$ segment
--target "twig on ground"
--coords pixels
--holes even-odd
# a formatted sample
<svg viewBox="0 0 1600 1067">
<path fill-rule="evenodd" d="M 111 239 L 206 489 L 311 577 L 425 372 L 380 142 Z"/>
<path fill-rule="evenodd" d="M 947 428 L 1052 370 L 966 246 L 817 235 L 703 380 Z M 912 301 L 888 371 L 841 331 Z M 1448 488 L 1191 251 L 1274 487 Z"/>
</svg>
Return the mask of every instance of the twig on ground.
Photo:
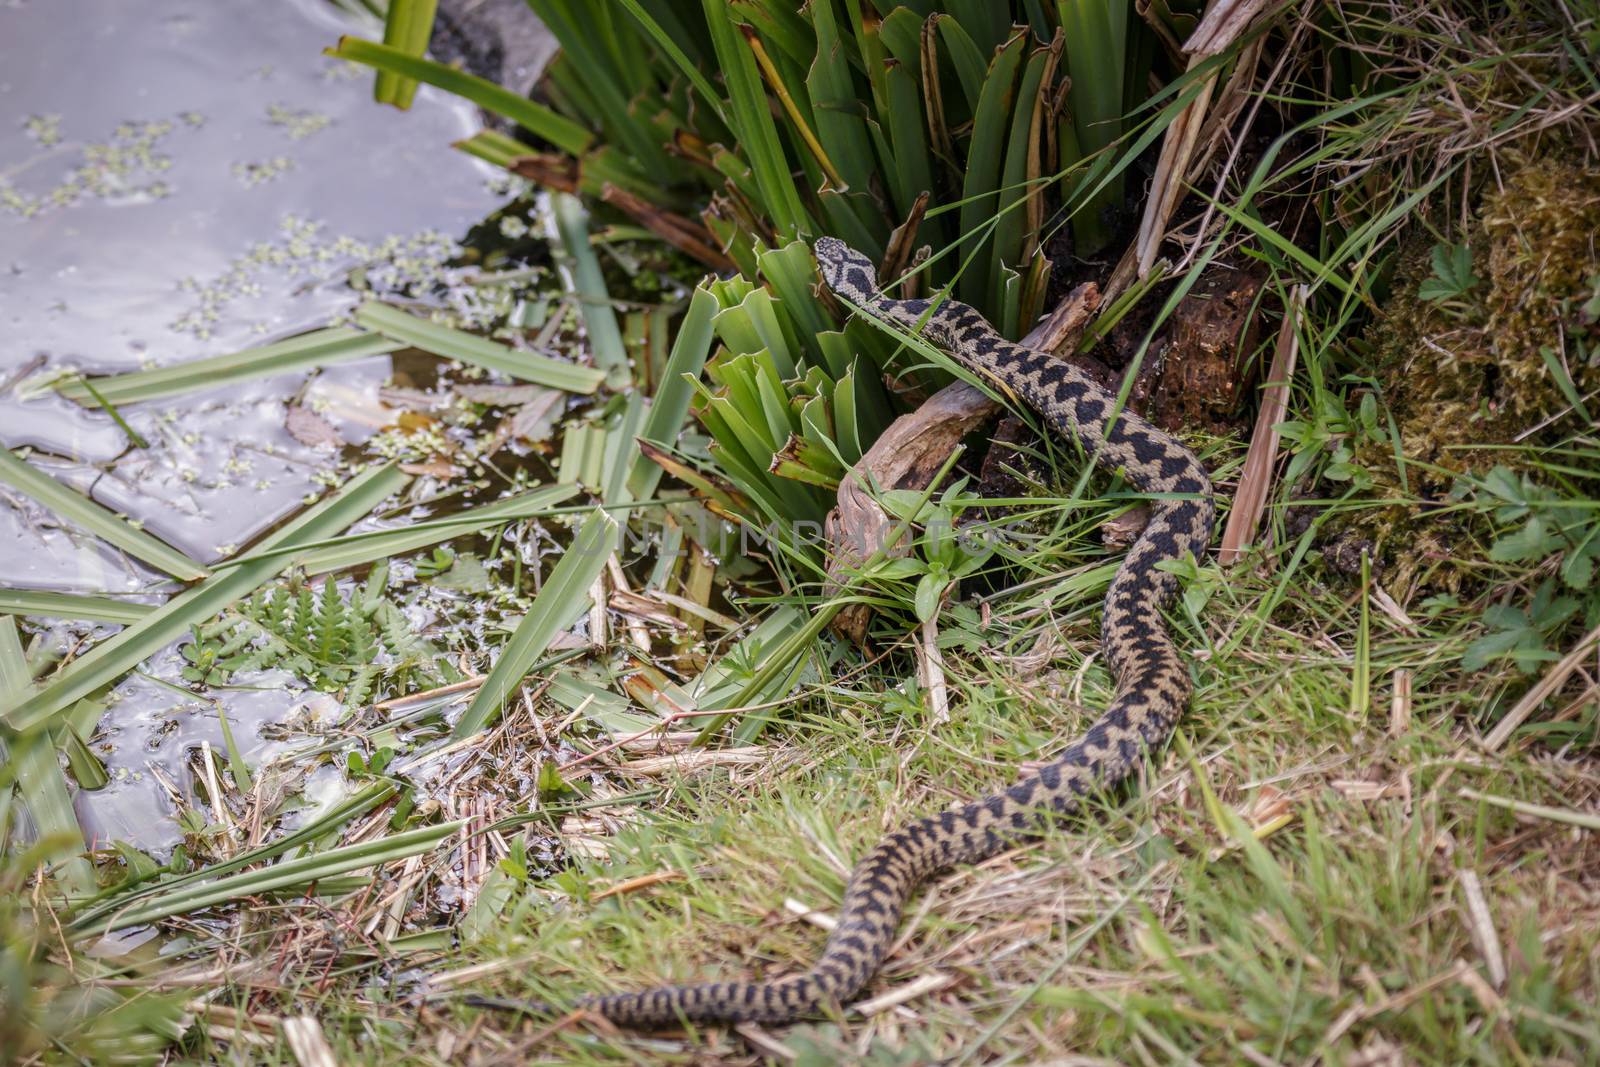
<svg viewBox="0 0 1600 1067">
<path fill-rule="evenodd" d="M 1218 553 L 1219 562 L 1225 565 L 1235 562 L 1256 533 L 1272 483 L 1280 436 L 1278 427 L 1286 417 L 1289 388 L 1297 360 L 1299 319 L 1305 308 L 1306 287 L 1300 286 L 1291 294 L 1276 344 L 1272 365 L 1243 469 Z"/>
</svg>

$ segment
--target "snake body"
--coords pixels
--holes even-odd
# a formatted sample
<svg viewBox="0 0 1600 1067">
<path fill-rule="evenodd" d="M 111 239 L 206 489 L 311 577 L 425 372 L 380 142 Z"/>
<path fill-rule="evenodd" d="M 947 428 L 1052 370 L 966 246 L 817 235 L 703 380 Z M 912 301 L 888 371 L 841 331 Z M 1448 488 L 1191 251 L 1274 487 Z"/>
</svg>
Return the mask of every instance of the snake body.
<svg viewBox="0 0 1600 1067">
<path fill-rule="evenodd" d="M 765 982 L 710 982 L 583 999 L 575 1006 L 621 1024 L 642 1027 L 692 1020 L 787 1022 L 852 998 L 875 973 L 892 941 L 905 903 L 919 884 L 943 868 L 982 860 L 1037 832 L 1053 815 L 1072 812 L 1086 793 L 1123 780 L 1138 763 L 1143 751 L 1166 741 L 1191 694 L 1188 671 L 1159 614 L 1175 593 L 1177 578 L 1156 565 L 1206 551 L 1215 519 L 1211 484 L 1200 462 L 1185 447 L 1138 416 L 1116 410 L 1117 401 L 1067 362 L 1007 341 L 973 308 L 955 301 L 893 300 L 879 292 L 872 262 L 834 238 L 818 239 L 814 248 L 824 281 L 843 299 L 874 316 L 921 334 L 974 373 L 997 383 L 1041 415 L 1056 432 L 1075 437 L 1103 468 L 1120 471 L 1141 492 L 1155 494 L 1148 522 L 1110 584 L 1103 609 L 1103 647 L 1117 679 L 1116 695 L 1105 712 L 1052 762 L 1003 791 L 907 824 L 887 835 L 854 867 L 836 924 L 818 961 L 806 972 Z"/>
</svg>

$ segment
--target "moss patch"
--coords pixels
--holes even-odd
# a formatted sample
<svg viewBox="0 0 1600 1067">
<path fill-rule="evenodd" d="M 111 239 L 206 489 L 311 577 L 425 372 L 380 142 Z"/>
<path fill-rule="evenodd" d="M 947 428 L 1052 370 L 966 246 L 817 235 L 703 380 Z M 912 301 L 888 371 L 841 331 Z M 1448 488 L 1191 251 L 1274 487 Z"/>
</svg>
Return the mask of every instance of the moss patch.
<svg viewBox="0 0 1600 1067">
<path fill-rule="evenodd" d="M 1507 167 L 1503 183 L 1486 190 L 1462 238 L 1471 252 L 1471 283 L 1454 295 L 1442 295 L 1431 239 L 1415 238 L 1399 255 L 1396 290 L 1380 317 L 1369 327 L 1363 342 L 1387 411 L 1373 432 L 1356 432 L 1350 445 L 1356 461 L 1371 479 L 1370 496 L 1395 501 L 1391 506 L 1365 507 L 1331 524 L 1323 559 L 1338 570 L 1341 545 L 1366 547 L 1381 564 L 1392 591 L 1403 599 L 1420 586 L 1461 593 L 1464 575 L 1448 563 L 1472 534 L 1464 517 L 1448 522 L 1415 501 L 1442 499 L 1462 474 L 1482 475 L 1496 465 L 1523 469 L 1536 463 L 1538 447 L 1568 438 L 1584 420 L 1570 402 L 1600 390 L 1600 330 L 1586 308 L 1600 284 L 1600 174 L 1564 159 L 1548 156 Z M 1398 465 L 1391 431 L 1398 431 L 1406 470 Z M 1600 397 L 1586 402 L 1590 416 L 1600 412 Z"/>
<path fill-rule="evenodd" d="M 1430 272 L 1429 248 L 1418 241 L 1403 254 L 1398 276 L 1408 279 L 1367 335 L 1376 357 L 1377 374 L 1410 461 L 1458 472 L 1477 471 L 1508 460 L 1505 453 L 1474 447 L 1510 443 L 1549 418 L 1555 420 L 1524 440 L 1553 439 L 1571 430 L 1574 413 L 1554 418 L 1569 407 L 1568 387 L 1583 396 L 1600 387 L 1600 346 L 1580 310 L 1600 280 L 1595 234 L 1600 230 L 1600 175 L 1565 161 L 1545 159 L 1529 162 L 1509 174 L 1502 188 L 1488 191 L 1467 236 L 1475 270 L 1486 275 L 1457 299 L 1425 299 Z M 1361 459 L 1374 466 L 1393 465 L 1392 448 L 1367 448 Z M 1558 381 L 1552 362 L 1568 381 Z"/>
<path fill-rule="evenodd" d="M 1600 283 L 1600 259 L 1596 244 L 1600 228 L 1600 173 L 1568 162 L 1541 161 L 1519 169 L 1501 190 L 1486 197 L 1481 219 L 1487 241 L 1490 290 L 1484 303 L 1489 313 L 1486 329 L 1501 369 L 1501 395 L 1505 416 L 1515 424 L 1530 424 L 1569 406 L 1550 362 L 1554 360 L 1581 397 L 1600 388 L 1600 349 L 1592 322 L 1580 311 Z"/>
</svg>

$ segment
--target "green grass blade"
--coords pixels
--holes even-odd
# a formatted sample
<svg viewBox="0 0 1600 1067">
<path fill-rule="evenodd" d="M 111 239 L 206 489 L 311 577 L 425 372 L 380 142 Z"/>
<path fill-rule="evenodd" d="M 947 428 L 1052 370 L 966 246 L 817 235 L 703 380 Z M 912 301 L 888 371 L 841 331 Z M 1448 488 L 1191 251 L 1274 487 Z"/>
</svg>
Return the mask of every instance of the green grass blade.
<svg viewBox="0 0 1600 1067">
<path fill-rule="evenodd" d="M 977 46 L 958 20 L 949 15 L 939 15 L 936 24 L 963 90 L 969 110 L 976 112 L 986 78 L 985 72 L 988 65 L 981 50 Z"/>
<path fill-rule="evenodd" d="M 946 0 L 946 5 L 954 18 L 959 22 L 981 51 L 992 52 L 1004 43 L 1011 28 L 1012 20 L 1009 5 L 988 0 Z"/>
<path fill-rule="evenodd" d="M 816 119 L 809 90 L 790 65 L 779 66 L 768 53 L 758 33 L 745 32 L 746 42 L 762 73 L 789 121 L 785 130 L 789 140 L 804 147 L 800 160 L 806 171 L 807 182 L 813 186 L 825 184 L 834 189 L 846 187 L 848 183 L 838 170 L 814 130 Z"/>
<path fill-rule="evenodd" d="M 84 855 L 86 848 L 62 769 L 48 731 L 41 730 L 13 740 L 6 761 L 15 778 L 17 796 L 29 814 L 41 845 L 47 847 L 46 856 L 61 886 L 72 896 L 85 897 L 97 889 L 93 868 Z"/>
<path fill-rule="evenodd" d="M 640 439 L 668 450 L 673 445 L 687 415 L 694 391 L 693 381 L 698 379 L 710 349 L 713 330 L 712 321 L 717 309 L 716 299 L 705 288 L 697 288 L 691 297 L 689 307 L 680 325 L 661 377 L 661 381 L 640 434 Z M 628 488 L 634 499 L 645 499 L 653 494 L 663 472 L 661 467 L 642 452 L 635 458 L 628 482 Z"/>
<path fill-rule="evenodd" d="M 126 625 L 136 623 L 156 609 L 154 605 L 110 598 L 21 589 L 0 589 L 0 613 L 19 615 L 114 623 Z"/>
<path fill-rule="evenodd" d="M 896 63 L 886 72 L 885 80 L 889 103 L 889 113 L 885 120 L 894 165 L 888 176 L 894 194 L 897 211 L 902 218 L 910 216 L 919 195 L 933 192 L 932 155 L 928 146 L 920 84 L 915 68 Z M 942 224 L 925 221 L 923 225 L 937 245 L 941 245 Z"/>
<path fill-rule="evenodd" d="M 811 290 L 817 279 L 816 266 L 809 246 L 802 241 L 794 241 L 780 248 L 762 252 L 757 256 L 760 270 L 775 292 L 785 318 L 792 322 L 798 339 L 812 357 L 812 363 L 822 362 L 826 365 L 824 351 L 818 337 L 834 328 Z"/>
<path fill-rule="evenodd" d="M 854 373 L 850 372 L 840 378 L 836 385 L 833 398 L 834 441 L 844 462 L 853 465 L 859 461 L 864 451 L 856 394 L 857 385 Z"/>
<path fill-rule="evenodd" d="M 808 217 L 792 178 L 790 165 L 784 152 L 753 55 L 733 20 L 726 0 L 702 0 L 717 57 L 731 100 L 730 118 L 740 147 L 750 162 L 765 207 L 781 239 L 790 240 L 809 231 Z"/>
<path fill-rule="evenodd" d="M 760 334 L 756 329 L 749 309 L 744 307 L 740 304 L 723 308 L 713 317 L 713 324 L 717 337 L 728 352 L 737 355 L 749 354 L 763 350 L 765 345 Z M 720 372 L 722 365 L 720 358 L 713 370 L 713 378 Z"/>
<path fill-rule="evenodd" d="M 215 567 L 217 571 L 269 558 L 289 556 L 304 567 L 321 566 L 320 573 L 341 568 L 330 566 L 341 554 L 330 550 L 349 545 L 347 566 L 356 566 L 484 529 L 497 522 L 546 514 L 574 494 L 574 490 L 561 486 L 548 486 L 437 519 L 413 523 L 393 530 L 372 530 L 357 534 L 346 534 L 322 540 L 259 548 L 220 563 Z"/>
<path fill-rule="evenodd" d="M 756 355 L 755 360 L 755 383 L 761 399 L 763 417 L 767 425 L 771 443 L 775 450 L 783 447 L 789 435 L 799 431 L 800 427 L 796 415 L 791 409 L 788 397 L 779 374 L 772 360 Z"/>
<path fill-rule="evenodd" d="M 139 901 L 180 888 L 211 880 L 312 843 L 336 830 L 349 821 L 373 810 L 399 792 L 399 786 L 390 781 L 378 781 L 340 802 L 305 825 L 269 843 L 199 870 L 176 876 L 158 884 L 124 889 L 85 908 L 75 915 L 69 928 L 75 932 L 87 930 L 101 920 Z"/>
<path fill-rule="evenodd" d="M 566 629 L 588 607 L 592 587 L 616 544 L 617 523 L 602 510 L 595 510 L 584 523 L 555 567 L 504 648 L 473 700 L 452 732 L 455 738 L 469 737 L 481 731 L 498 715 L 507 700 L 556 635 Z"/>
<path fill-rule="evenodd" d="M 1515 812 L 1521 815 L 1545 819 L 1594 831 L 1600 832 L 1600 817 L 1584 811 L 1537 804 L 1506 797 L 1486 794 L 1464 787 L 1459 790 L 1460 795 L 1484 804 Z"/>
<path fill-rule="evenodd" d="M 62 484 L 18 457 L 8 449 L 0 449 L 0 480 L 35 500 L 57 515 L 138 559 L 180 580 L 189 581 L 203 578 L 209 573 L 205 567 L 80 493 Z"/>
<path fill-rule="evenodd" d="M 694 743 L 697 747 L 706 745 L 738 709 L 771 700 L 769 687 L 785 677 L 784 692 L 798 675 L 798 662 L 815 647 L 814 643 L 831 621 L 846 604 L 861 575 L 869 572 L 886 558 L 886 549 L 879 548 L 863 562 L 855 574 L 845 576 L 842 589 L 837 595 L 812 607 L 812 614 L 802 627 L 763 651 L 760 665 L 745 682 L 744 686 L 727 706 L 736 709 L 724 715 L 715 716 L 698 731 Z M 921 494 L 914 508 L 907 513 L 916 515 L 938 489 L 960 456 L 961 448 L 956 448 Z M 884 545 L 895 545 L 907 534 L 912 523 L 904 519 L 899 521 L 884 540 Z"/>
<path fill-rule="evenodd" d="M 215 706 L 225 748 L 228 755 L 228 767 L 236 789 L 243 795 L 248 795 L 252 788 L 252 777 L 247 763 L 235 740 L 224 708 L 219 700 Z"/>
<path fill-rule="evenodd" d="M 897 7 L 884 15 L 877 29 L 879 40 L 890 56 L 904 67 L 915 70 L 920 62 L 921 40 L 925 18 L 907 6 Z"/>
<path fill-rule="evenodd" d="M 1347 295 L 1353 292 L 1353 287 L 1335 267 L 1339 257 L 1332 257 L 1325 263 L 1278 233 L 1273 227 L 1248 210 L 1241 210 L 1230 204 L 1206 195 L 1202 191 L 1201 196 L 1221 213 L 1291 261 L 1308 271 L 1316 282 L 1327 281 Z"/>
<path fill-rule="evenodd" d="M 552 198 L 553 213 L 560 238 L 570 260 L 571 288 L 578 300 L 594 361 L 606 374 L 613 385 L 619 387 L 627 383 L 628 356 L 598 258 L 589 240 L 588 214 L 578 197 L 558 192 Z"/>
<path fill-rule="evenodd" d="M 220 356 L 186 362 L 159 369 L 93 379 L 94 390 L 110 404 L 125 405 L 244 380 L 266 377 L 336 362 L 390 353 L 397 347 L 390 338 L 342 327 L 314 331 L 288 340 Z M 90 408 L 100 404 L 83 380 L 59 383 L 58 393 Z"/>
<path fill-rule="evenodd" d="M 104 410 L 112 420 L 127 436 L 133 447 L 141 449 L 150 448 L 149 442 L 132 427 L 121 414 L 116 405 L 107 399 L 96 387 L 94 381 L 77 374 L 73 380 L 82 386 L 92 400 L 92 406 L 97 406 Z"/>
<path fill-rule="evenodd" d="M 756 346 L 744 349 L 746 353 L 752 354 L 764 351 L 769 355 L 779 374 L 786 379 L 797 374 L 797 366 L 788 336 L 772 295 L 765 287 L 757 287 L 748 294 L 736 309 L 729 309 L 729 313 L 742 313 L 748 325 L 748 331 L 759 341 Z"/>
<path fill-rule="evenodd" d="M 604 378 L 603 372 L 534 353 L 519 351 L 494 341 L 419 318 L 399 309 L 377 301 L 367 301 L 356 311 L 357 322 L 392 339 L 437 355 L 497 371 L 522 380 L 574 393 L 589 394 L 595 392 Z"/>
<path fill-rule="evenodd" d="M 49 851 L 49 862 L 58 865 L 59 878 L 72 894 L 85 895 L 95 892 L 96 882 L 93 866 L 82 856 L 85 849 L 82 832 L 48 730 L 40 730 L 11 740 L 9 754 L 0 742 L 0 759 L 15 776 L 17 793 L 28 810 L 40 839 L 61 842 Z M 0 618 L 0 692 L 8 699 L 27 690 L 30 678 L 14 618 Z"/>
<path fill-rule="evenodd" d="M 1540 355 L 1551 377 L 1568 403 L 1586 424 L 1593 421 L 1581 397 L 1569 372 L 1553 349 L 1547 345 L 1540 347 Z"/>
<path fill-rule="evenodd" d="M 1121 122 L 1124 112 L 1124 73 L 1127 15 L 1126 0 L 1059 0 L 1058 11 L 1066 43 L 1067 69 L 1072 80 L 1071 99 L 1078 140 L 1087 155 L 1113 143 L 1121 133 Z"/>
<path fill-rule="evenodd" d="M 664 150 L 662 139 L 630 108 L 630 99 L 641 96 L 654 75 L 648 64 L 626 58 L 620 52 L 629 44 L 639 42 L 631 26 L 607 11 L 597 19 L 592 0 L 526 0 L 535 13 L 561 43 L 569 87 L 581 88 L 586 97 L 584 112 L 590 118 L 599 119 L 607 141 L 624 149 L 646 174 L 669 174 L 675 164 Z M 622 29 L 626 37 L 615 36 L 616 29 Z"/>
<path fill-rule="evenodd" d="M 477 533 L 497 524 L 546 514 L 576 494 L 576 487 L 557 485 L 541 488 L 441 519 L 387 531 L 371 531 L 334 539 L 333 543 L 294 554 L 297 561 L 309 576 L 357 567 L 401 555 L 447 540 Z"/>
<path fill-rule="evenodd" d="M 497 166 L 509 169 L 517 159 L 530 154 L 529 146 L 509 136 L 494 130 L 480 130 L 469 138 L 454 142 L 452 147 Z"/>
<path fill-rule="evenodd" d="M 636 0 L 616 0 L 619 4 L 627 10 L 700 95 L 703 101 L 725 126 L 728 121 L 723 109 L 723 101 L 721 96 L 693 63 L 674 39 Z"/>
<path fill-rule="evenodd" d="M 73 711 L 86 707 L 94 717 L 89 728 L 81 733 L 75 727 L 51 731 L 58 749 L 65 756 L 72 776 L 82 790 L 93 791 L 105 788 L 110 782 L 109 776 L 100 758 L 89 748 L 83 737 L 92 734 L 93 726 L 104 712 L 104 705 L 96 701 L 80 701 Z"/>
<path fill-rule="evenodd" d="M 1364 549 L 1360 559 L 1361 595 L 1353 661 L 1349 709 L 1353 722 L 1364 722 L 1370 712 L 1372 665 L 1371 606 L 1371 567 L 1369 554 Z"/>
<path fill-rule="evenodd" d="M 1021 271 L 1027 258 L 1026 241 L 1036 230 L 1040 218 L 1029 219 L 1028 205 L 1023 202 L 1041 193 L 1039 132 L 1038 126 L 1046 122 L 1041 96 L 1049 91 L 1060 49 L 1038 48 L 1030 55 L 1024 68 L 1016 96 L 1017 104 L 1012 110 L 1010 132 L 1006 147 L 999 203 L 1000 217 L 995 224 L 993 262 L 996 272 L 991 282 L 991 308 L 1002 301 L 1001 273 L 1006 267 Z"/>
<path fill-rule="evenodd" d="M 457 820 L 301 857 L 261 869 L 232 874 L 177 889 L 163 888 L 148 899 L 111 915 L 106 930 L 144 924 L 219 904 L 292 887 L 298 887 L 426 852 L 440 842 L 460 831 L 466 820 Z"/>
<path fill-rule="evenodd" d="M 627 485 L 633 468 L 634 460 L 643 457 L 638 445 L 638 438 L 644 422 L 646 405 L 642 393 L 634 392 L 627 396 L 621 413 L 608 421 L 607 440 L 600 478 L 602 501 L 607 504 L 625 504 L 633 499 Z"/>
<path fill-rule="evenodd" d="M 808 7 L 816 38 L 816 56 L 806 76 L 806 86 L 813 106 L 817 135 L 828 156 L 835 164 L 850 190 L 866 192 L 874 169 L 875 158 L 845 53 L 845 45 L 839 34 L 833 0 L 812 0 Z"/>
<path fill-rule="evenodd" d="M 437 0 L 389 0 L 384 37 L 385 45 L 409 56 L 420 58 L 426 50 L 433 29 Z M 414 79 L 380 68 L 375 75 L 374 98 L 377 102 L 390 104 L 402 110 L 410 109 L 419 83 Z"/>
<path fill-rule="evenodd" d="M 799 10 L 801 6 L 790 0 L 757 0 L 747 3 L 740 0 L 738 12 L 740 20 L 756 29 L 764 40 L 774 45 L 795 67 L 802 68 L 811 61 L 815 53 L 814 38 Z"/>
<path fill-rule="evenodd" d="M 805 622 L 808 616 L 790 605 L 780 605 L 768 612 L 750 631 L 722 656 L 708 664 L 699 676 L 687 683 L 685 687 L 696 708 L 702 710 L 715 710 L 733 706 L 757 665 L 764 662 L 768 653 L 792 636 Z"/>
<path fill-rule="evenodd" d="M 149 656 L 188 634 L 191 626 L 207 620 L 285 570 L 292 556 L 278 555 L 221 572 L 171 600 L 131 626 L 81 656 L 0 716 L 9 727 L 23 732 L 40 725 L 77 700 L 111 684 Z M 262 549 L 326 538 L 346 528 L 405 485 L 407 477 L 391 465 L 375 468 L 356 477 L 336 494 L 292 521 L 264 542 Z"/>
<path fill-rule="evenodd" d="M 342 37 L 336 47 L 325 50 L 325 55 L 370 66 L 432 85 L 464 98 L 512 121 L 571 155 L 582 156 L 593 143 L 593 136 L 584 127 L 513 91 L 451 67 L 402 52 L 379 43 L 351 37 Z"/>
<path fill-rule="evenodd" d="M 596 493 L 600 491 L 600 471 L 603 461 L 607 432 L 603 426 L 586 423 L 568 427 L 564 433 L 558 475 L 560 483 L 574 488 L 581 485 Z"/>
<path fill-rule="evenodd" d="M 997 212 L 997 193 L 1009 124 L 1007 120 L 1012 111 L 1016 90 L 1016 78 L 1026 36 L 1018 33 L 996 55 L 986 75 L 978 101 L 963 187 L 963 202 L 959 215 L 962 238 L 960 246 L 965 267 L 959 284 L 963 301 L 981 307 L 988 306 L 988 295 L 999 266 L 993 262 L 988 232 Z"/>
<path fill-rule="evenodd" d="M 1076 155 L 1091 157 L 1113 144 L 1121 136 L 1126 105 L 1126 40 L 1128 17 L 1126 0 L 1059 0 L 1058 13 L 1065 40 L 1065 67 L 1071 82 L 1070 104 Z M 1124 183 L 1120 174 L 1101 184 L 1074 218 L 1074 232 L 1083 245 L 1093 252 L 1109 238 L 1101 219 L 1102 211 L 1121 203 Z"/>
<path fill-rule="evenodd" d="M 880 33 L 880 20 L 875 13 L 868 19 L 861 0 L 845 0 L 845 24 L 852 29 L 857 54 L 870 83 L 872 110 L 880 118 L 886 114 L 889 104 L 885 79 L 887 54 Z"/>
<path fill-rule="evenodd" d="M 805 487 L 786 479 L 773 478 L 768 472 L 774 453 L 788 440 L 786 431 L 781 437 L 768 423 L 766 407 L 757 393 L 757 399 L 740 404 L 727 397 L 718 397 L 708 402 L 702 414 L 702 420 L 725 452 L 719 457 L 730 474 L 755 499 L 775 504 L 774 518 L 786 517 L 786 521 L 797 519 L 820 519 L 827 508 L 818 508 L 819 498 Z"/>
</svg>

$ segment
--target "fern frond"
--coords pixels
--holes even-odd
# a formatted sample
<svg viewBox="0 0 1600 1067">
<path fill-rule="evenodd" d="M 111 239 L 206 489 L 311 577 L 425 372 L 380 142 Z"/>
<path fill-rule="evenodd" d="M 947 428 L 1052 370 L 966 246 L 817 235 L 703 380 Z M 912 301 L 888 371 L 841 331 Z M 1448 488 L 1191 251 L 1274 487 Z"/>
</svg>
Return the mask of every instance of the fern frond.
<svg viewBox="0 0 1600 1067">
<path fill-rule="evenodd" d="M 363 707 L 371 701 L 374 685 L 381 671 L 379 667 L 371 664 L 356 671 L 344 693 L 343 701 L 346 706 L 352 708 Z"/>
<path fill-rule="evenodd" d="M 349 645 L 346 630 L 346 604 L 339 592 L 336 581 L 330 577 L 323 582 L 321 595 L 318 602 L 314 636 L 312 647 L 317 658 L 325 664 L 337 664 L 343 659 Z"/>
<path fill-rule="evenodd" d="M 345 619 L 346 655 L 350 663 L 362 665 L 371 664 L 377 660 L 379 649 L 372 626 L 367 617 L 358 610 L 350 610 Z"/>
<path fill-rule="evenodd" d="M 377 618 L 381 631 L 385 648 L 394 659 L 404 661 L 409 658 L 415 649 L 419 639 L 412 631 L 410 622 L 400 610 L 390 602 L 386 600 L 380 603 Z"/>
<path fill-rule="evenodd" d="M 303 648 L 314 648 L 315 644 L 317 612 L 314 595 L 309 587 L 302 586 L 294 600 L 292 616 L 290 622 L 291 643 Z"/>
</svg>

